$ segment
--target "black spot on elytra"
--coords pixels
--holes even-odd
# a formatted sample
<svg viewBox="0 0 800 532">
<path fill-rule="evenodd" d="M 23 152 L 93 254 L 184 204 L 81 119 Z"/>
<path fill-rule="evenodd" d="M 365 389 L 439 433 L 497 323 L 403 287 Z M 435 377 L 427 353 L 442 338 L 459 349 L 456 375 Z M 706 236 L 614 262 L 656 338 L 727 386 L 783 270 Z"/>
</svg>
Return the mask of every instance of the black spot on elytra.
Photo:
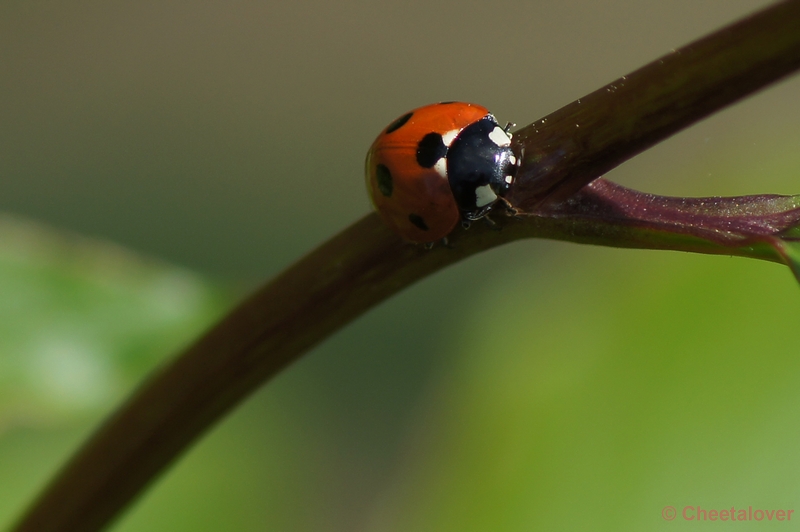
<svg viewBox="0 0 800 532">
<path fill-rule="evenodd" d="M 388 126 L 385 131 L 385 134 L 389 134 L 399 129 L 409 121 L 413 114 L 414 113 L 410 112 L 397 119 Z"/>
<path fill-rule="evenodd" d="M 393 189 L 393 179 L 390 171 L 384 164 L 377 164 L 375 172 L 377 184 L 380 191 L 384 196 L 389 197 L 392 195 Z"/>
<path fill-rule="evenodd" d="M 432 168 L 436 162 L 447 154 L 447 147 L 445 146 L 441 135 L 437 133 L 429 133 L 420 141 L 418 145 L 416 157 L 418 164 L 424 168 Z"/>
<path fill-rule="evenodd" d="M 456 103 L 458 102 L 454 101 L 442 101 L 444 102 L 439 102 L 439 105 L 444 105 Z"/>
<path fill-rule="evenodd" d="M 410 214 L 408 218 L 411 223 L 420 229 L 424 231 L 428 231 L 429 229 L 427 225 L 422 217 L 416 214 Z"/>
</svg>

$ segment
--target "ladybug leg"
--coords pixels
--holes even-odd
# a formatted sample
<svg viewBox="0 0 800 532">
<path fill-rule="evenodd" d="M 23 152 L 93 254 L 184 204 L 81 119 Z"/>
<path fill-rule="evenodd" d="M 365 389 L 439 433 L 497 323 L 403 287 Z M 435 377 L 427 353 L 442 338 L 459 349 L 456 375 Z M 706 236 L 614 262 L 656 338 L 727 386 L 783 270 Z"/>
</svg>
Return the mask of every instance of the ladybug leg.
<svg viewBox="0 0 800 532">
<path fill-rule="evenodd" d="M 443 237 L 440 241 L 441 244 L 445 247 L 451 249 L 455 249 L 455 247 L 450 243 L 448 238 L 447 237 Z M 424 249 L 429 250 L 433 249 L 436 245 L 436 242 L 429 242 L 423 244 Z"/>
<path fill-rule="evenodd" d="M 515 218 L 517 220 L 522 221 L 523 219 L 519 214 L 519 210 L 512 206 L 510 202 L 504 198 L 498 198 L 502 203 L 505 215 L 511 217 Z"/>
<path fill-rule="evenodd" d="M 472 220 L 466 219 L 467 218 L 462 218 L 461 223 L 462 228 L 465 230 L 469 229 L 470 228 L 472 224 Z"/>
<path fill-rule="evenodd" d="M 493 220 L 487 215 L 486 215 L 482 217 L 482 219 L 489 229 L 495 231 L 499 231 L 503 229 Z"/>
<path fill-rule="evenodd" d="M 512 134 L 510 133 L 510 129 L 514 127 L 518 124 L 511 122 L 507 122 L 507 123 L 503 130 L 508 136 L 510 138 L 512 138 Z"/>
</svg>

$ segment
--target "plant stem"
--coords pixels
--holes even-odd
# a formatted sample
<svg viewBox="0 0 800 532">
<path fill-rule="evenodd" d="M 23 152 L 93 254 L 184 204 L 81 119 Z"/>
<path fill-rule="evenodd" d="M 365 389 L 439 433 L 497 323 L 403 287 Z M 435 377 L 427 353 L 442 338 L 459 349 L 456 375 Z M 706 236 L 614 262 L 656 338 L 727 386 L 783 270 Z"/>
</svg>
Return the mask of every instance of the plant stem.
<svg viewBox="0 0 800 532">
<path fill-rule="evenodd" d="M 170 365 L 152 377 L 127 404 L 108 420 L 61 474 L 17 530 L 56 531 L 99 530 L 152 479 L 214 421 L 294 359 L 374 305 L 429 274 L 480 251 L 521 238 L 538 237 L 620 247 L 666 249 L 746 256 L 780 262 L 780 256 L 768 247 L 756 245 L 747 234 L 772 235 L 800 222 L 800 198 L 785 196 L 692 199 L 668 198 L 643 194 L 600 179 L 547 215 L 525 215 L 522 220 L 497 220 L 505 230 L 497 232 L 479 224 L 467 232 L 459 229 L 453 237 L 454 248 L 439 247 L 429 251 L 402 242 L 382 224 L 375 213 L 367 216 L 300 261 L 248 299 Z"/>
<path fill-rule="evenodd" d="M 774 231 L 791 229 L 797 210 L 795 198 L 771 196 L 729 199 L 686 200 L 645 195 L 601 180 L 572 195 L 604 172 L 674 132 L 800 67 L 800 0 L 778 4 L 668 56 L 572 104 L 516 134 L 516 147 L 523 151 L 518 184 L 509 200 L 525 211 L 522 220 L 500 219 L 504 231 L 493 231 L 478 224 L 467 232 L 458 228 L 452 237 L 454 249 L 440 246 L 429 251 L 402 242 L 383 225 L 375 214 L 370 214 L 306 256 L 249 298 L 170 364 L 150 377 L 72 458 L 14 528 L 16 532 L 93 532 L 103 528 L 200 435 L 245 397 L 309 349 L 375 305 L 418 280 L 475 253 L 519 238 L 540 237 L 606 245 L 735 254 L 776 261 L 784 259 L 766 244 Z"/>
<path fill-rule="evenodd" d="M 514 138 L 515 151 L 522 156 L 522 166 L 508 199 L 516 207 L 528 212 L 543 203 L 556 203 L 570 196 L 588 183 L 625 161 L 689 125 L 791 73 L 800 68 L 800 1 L 792 0 L 779 3 L 673 52 L 552 113 L 515 133 Z"/>
<path fill-rule="evenodd" d="M 754 196 L 739 198 L 669 198 L 645 194 L 599 179 L 551 212 L 497 220 L 502 232 L 477 224 L 467 231 L 458 228 L 452 238 L 454 248 L 438 247 L 428 250 L 402 242 L 384 226 L 376 214 L 370 214 L 304 258 L 253 295 L 168 366 L 151 377 L 130 401 L 108 420 L 59 475 L 15 531 L 99 531 L 202 432 L 256 388 L 316 344 L 376 304 L 425 276 L 478 252 L 521 238 L 538 237 L 593 244 L 649 249 L 665 249 L 743 256 L 782 263 L 779 253 L 756 239 L 771 236 L 800 224 L 800 198 L 789 196 Z"/>
<path fill-rule="evenodd" d="M 535 228 L 522 229 L 542 237 L 603 246 L 686 251 L 708 254 L 735 255 L 783 263 L 788 262 L 775 245 L 785 232 L 800 226 L 800 196 L 766 195 L 726 197 L 689 198 L 659 196 L 636 191 L 599 178 L 562 203 L 537 214 L 522 215 L 537 220 Z"/>
</svg>

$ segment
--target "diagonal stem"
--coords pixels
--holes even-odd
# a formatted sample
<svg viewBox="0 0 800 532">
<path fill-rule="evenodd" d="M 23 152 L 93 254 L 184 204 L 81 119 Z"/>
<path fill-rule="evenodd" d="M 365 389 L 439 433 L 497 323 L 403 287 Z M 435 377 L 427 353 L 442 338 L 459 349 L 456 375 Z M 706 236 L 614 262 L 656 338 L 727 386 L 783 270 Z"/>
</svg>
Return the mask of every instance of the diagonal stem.
<svg viewBox="0 0 800 532">
<path fill-rule="evenodd" d="M 138 494 L 207 429 L 246 396 L 316 344 L 375 305 L 418 280 L 475 253 L 519 238 L 540 237 L 606 245 L 735 254 L 781 262 L 785 258 L 761 241 L 768 235 L 747 241 L 747 223 L 735 231 L 725 231 L 725 210 L 751 200 L 741 199 L 694 207 L 695 225 L 679 219 L 674 200 L 663 199 L 658 217 L 648 218 L 636 206 L 662 201 L 603 181 L 592 184 L 568 202 L 562 202 L 604 172 L 678 130 L 800 67 L 800 0 L 791 0 L 774 6 L 714 34 L 554 113 L 545 121 L 523 128 L 514 138 L 523 158 L 517 186 L 509 200 L 527 213 L 522 221 L 502 220 L 503 232 L 491 231 L 478 225 L 466 233 L 459 229 L 453 235 L 454 250 L 441 247 L 429 251 L 402 243 L 372 213 L 318 248 L 251 296 L 171 363 L 147 380 L 71 459 L 14 528 L 15 532 L 95 532 L 110 523 Z M 739 215 L 760 232 L 783 215 L 787 224 L 797 209 L 789 201 L 761 196 Z"/>
<path fill-rule="evenodd" d="M 519 130 L 514 136 L 515 151 L 522 156 L 522 166 L 508 200 L 524 212 L 544 203 L 558 203 L 609 170 L 693 123 L 793 72 L 800 67 L 800 0 L 789 0 L 777 4 L 679 49 Z"/>
<path fill-rule="evenodd" d="M 152 376 L 122 408 L 100 428 L 49 487 L 15 531 L 99 531 L 200 434 L 247 395 L 310 348 L 375 305 L 423 277 L 474 254 L 514 240 L 536 237 L 619 247 L 662 249 L 745 256 L 784 263 L 784 259 L 765 240 L 800 225 L 800 197 L 767 195 L 738 198 L 671 198 L 644 194 L 600 179 L 551 211 L 525 214 L 521 219 L 498 219 L 499 232 L 478 223 L 467 232 L 458 228 L 452 238 L 454 248 L 437 247 L 429 251 L 402 242 L 383 225 L 376 214 L 371 213 L 304 258 L 250 297 L 166 368 Z"/>
</svg>

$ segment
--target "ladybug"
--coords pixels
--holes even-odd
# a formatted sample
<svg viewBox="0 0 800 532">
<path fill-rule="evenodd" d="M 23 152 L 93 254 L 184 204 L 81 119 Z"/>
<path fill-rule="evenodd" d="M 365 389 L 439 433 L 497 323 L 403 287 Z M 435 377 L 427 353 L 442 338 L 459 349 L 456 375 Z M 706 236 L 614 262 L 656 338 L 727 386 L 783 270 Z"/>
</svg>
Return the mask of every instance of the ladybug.
<svg viewBox="0 0 800 532">
<path fill-rule="evenodd" d="M 510 148 L 511 136 L 485 107 L 459 102 L 444 102 L 418 108 L 399 117 L 380 133 L 368 152 L 366 160 L 366 182 L 372 203 L 386 224 L 405 240 L 417 243 L 431 243 L 445 238 L 460 221 L 466 225 L 485 216 L 496 202 L 505 196 L 513 182 L 517 167 L 517 159 Z"/>
</svg>

